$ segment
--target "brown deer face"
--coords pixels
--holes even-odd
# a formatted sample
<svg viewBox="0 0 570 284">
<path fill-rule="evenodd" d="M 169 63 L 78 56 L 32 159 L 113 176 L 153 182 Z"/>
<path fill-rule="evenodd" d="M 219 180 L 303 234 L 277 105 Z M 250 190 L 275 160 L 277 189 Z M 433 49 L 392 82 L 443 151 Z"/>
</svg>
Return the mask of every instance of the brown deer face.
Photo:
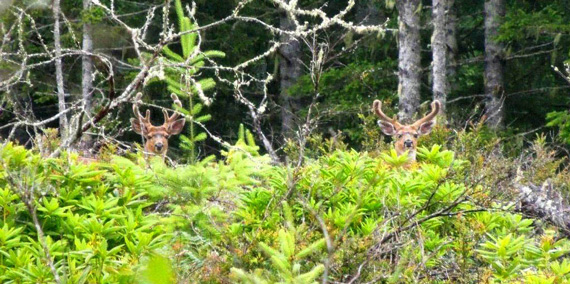
<svg viewBox="0 0 570 284">
<path fill-rule="evenodd" d="M 150 114 L 150 110 L 147 110 L 144 117 L 141 115 L 136 102 L 133 106 L 133 111 L 136 117 L 131 119 L 132 129 L 138 134 L 142 135 L 146 141 L 144 149 L 147 152 L 162 156 L 166 155 L 168 148 L 168 139 L 170 136 L 179 134 L 183 130 L 185 123 L 185 118 L 178 119 L 180 113 L 174 112 L 170 117 L 166 110 L 163 110 L 164 120 L 164 124 L 160 126 L 155 126 L 151 124 Z M 172 94 L 171 97 L 177 106 L 182 107 L 182 104 L 176 95 Z M 138 102 L 141 96 L 140 92 L 135 100 Z"/>
<path fill-rule="evenodd" d="M 436 122 L 436 117 L 441 107 L 440 101 L 433 101 L 431 105 L 432 111 L 424 117 L 409 125 L 402 125 L 394 118 L 390 118 L 381 111 L 382 102 L 376 99 L 373 104 L 373 109 L 380 119 L 378 123 L 383 133 L 390 136 L 396 137 L 395 149 L 398 155 L 401 155 L 407 151 L 411 160 L 415 160 L 417 145 L 417 140 L 419 136 L 429 134 Z"/>
</svg>

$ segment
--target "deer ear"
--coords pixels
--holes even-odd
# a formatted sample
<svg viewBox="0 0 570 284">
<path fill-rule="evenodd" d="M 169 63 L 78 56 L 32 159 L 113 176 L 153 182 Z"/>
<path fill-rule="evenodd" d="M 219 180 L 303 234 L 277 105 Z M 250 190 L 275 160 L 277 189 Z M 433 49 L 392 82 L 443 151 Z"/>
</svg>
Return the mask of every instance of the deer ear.
<svg viewBox="0 0 570 284">
<path fill-rule="evenodd" d="M 434 119 L 429 121 L 428 121 L 420 125 L 419 129 L 418 130 L 421 135 L 425 135 L 429 134 L 432 130 L 433 126 L 436 124 L 436 120 Z"/>
<path fill-rule="evenodd" d="M 146 132 L 143 125 L 142 127 L 139 119 L 135 118 L 131 118 L 131 124 L 134 132 L 140 135 L 144 135 L 144 132 Z"/>
<path fill-rule="evenodd" d="M 385 121 L 379 120 L 378 119 L 378 124 L 384 134 L 390 136 L 395 135 L 397 131 L 396 132 L 395 126 L 391 123 Z"/>
<path fill-rule="evenodd" d="M 169 125 L 168 131 L 170 135 L 176 135 L 180 133 L 183 129 L 185 124 L 185 118 L 183 118 L 175 121 Z"/>
</svg>

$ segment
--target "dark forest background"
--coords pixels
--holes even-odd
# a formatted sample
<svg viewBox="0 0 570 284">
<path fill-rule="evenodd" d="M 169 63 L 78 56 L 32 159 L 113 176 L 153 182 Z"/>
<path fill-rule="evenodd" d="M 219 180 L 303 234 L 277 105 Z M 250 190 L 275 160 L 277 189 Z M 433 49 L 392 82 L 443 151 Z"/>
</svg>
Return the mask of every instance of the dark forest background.
<svg viewBox="0 0 570 284">
<path fill-rule="evenodd" d="M 569 57 L 570 4 L 566 1 L 505 1 L 505 15 L 501 18 L 497 36 L 492 39 L 500 43 L 504 78 L 501 95 L 505 103 L 501 129 L 506 136 L 526 132 L 531 136 L 538 132 L 557 133 L 560 127 L 568 129 L 568 119 L 557 120 L 552 127 L 546 127 L 547 117 L 567 116 L 570 85 L 552 67 L 564 70 L 564 63 Z M 346 21 L 365 24 L 386 24 L 386 32 L 360 35 L 336 26 L 314 35 L 319 45 L 326 45 L 327 53 L 319 86 L 316 110 L 319 118 L 317 132 L 327 137 L 340 132 L 351 147 L 360 148 L 366 132 L 366 117 L 371 116 L 370 107 L 374 99 L 384 100 L 391 107 L 398 107 L 398 9 L 395 1 L 358 1 L 346 16 Z M 454 128 L 464 128 L 470 123 L 477 123 L 485 115 L 485 105 L 491 95 L 485 92 L 485 20 L 484 1 L 455 1 L 445 14 L 455 16 L 454 29 L 445 38 L 454 37 L 455 47 L 446 43 L 449 88 L 446 105 L 447 113 L 444 125 Z M 290 136 L 285 128 L 299 129 L 315 93 L 308 66 L 312 56 L 307 43 L 300 39 L 299 47 L 293 55 L 301 69 L 286 79 L 279 66 L 289 59 L 276 50 L 247 69 L 254 74 L 272 74 L 274 79 L 268 85 L 268 109 L 262 120 L 262 128 L 279 149 Z M 81 37 L 83 23 L 88 21 L 92 27 L 93 51 L 107 55 L 113 60 L 132 63 L 137 60 L 128 34 L 98 9 L 84 11 L 81 1 L 63 1 L 60 6 L 70 26 L 62 28 L 62 46 L 73 47 Z M 203 50 L 218 50 L 226 54 L 214 60 L 224 66 L 234 66 L 267 50 L 274 38 L 271 32 L 246 22 L 229 22 L 201 32 Z M 53 64 L 38 67 L 26 74 L 29 84 L 14 85 L 1 96 L 6 110 L 0 118 L 3 124 L 14 119 L 14 112 L 29 110 L 39 121 L 58 113 L 54 68 Z M 236 102 L 231 86 L 219 83 L 205 93 L 214 101 L 201 112 L 212 116 L 205 124 L 211 132 L 228 140 L 234 140 L 240 123 L 251 124 L 246 107 Z M 431 1 L 417 2 L 420 38 L 419 53 L 421 57 L 419 94 L 421 103 L 433 100 L 432 46 L 431 41 L 434 30 Z M 15 7 L 26 9 L 34 19 L 39 33 L 25 32 L 23 41 L 30 52 L 42 49 L 41 42 L 51 45 L 53 22 L 48 6 L 27 1 L 3 9 L 4 29 L 14 20 Z M 225 17 L 236 6 L 236 1 L 196 1 L 196 18 L 202 26 Z M 115 10 L 129 24 L 136 26 L 144 24 L 148 8 L 163 4 L 159 1 L 117 1 Z M 62 60 L 66 94 L 69 102 L 81 96 L 81 57 L 66 57 Z M 271 2 L 260 1 L 244 8 L 243 13 L 279 27 L 283 13 Z M 145 100 L 168 106 L 169 102 L 167 82 L 154 82 L 142 88 Z M 116 88 L 119 92 L 138 70 L 131 65 L 114 64 Z M 299 5 L 309 8 L 320 8 L 333 16 L 347 4 L 343 1 L 301 1 Z M 128 126 L 129 108 L 122 108 L 117 120 L 105 121 L 117 129 Z M 198 146 L 202 156 L 219 152 L 219 145 L 208 138 Z M 157 42 L 162 20 L 158 15 L 150 24 L 147 40 Z M 95 81 L 94 101 L 103 99 L 108 87 L 99 76 Z M 137 140 L 137 134 L 124 130 L 116 139 L 128 141 Z M 15 138 L 24 144 L 29 137 L 29 131 L 19 128 Z M 201 78 L 214 77 L 208 68 L 200 70 Z M 251 89 L 250 97 L 254 101 L 260 98 L 259 90 Z M 7 76 L 14 67 L 4 63 L 3 76 Z M 177 143 L 173 140 L 172 155 L 179 155 Z M 104 74 L 104 66 L 95 60 L 95 68 Z M 173 42 L 170 49 L 180 53 L 180 46 Z M 56 120 L 45 127 L 58 127 Z M 283 120 L 290 120 L 290 125 L 284 126 Z M 4 48 L 15 47 L 15 41 Z M 5 137 L 10 129 L 2 129 Z"/>
</svg>

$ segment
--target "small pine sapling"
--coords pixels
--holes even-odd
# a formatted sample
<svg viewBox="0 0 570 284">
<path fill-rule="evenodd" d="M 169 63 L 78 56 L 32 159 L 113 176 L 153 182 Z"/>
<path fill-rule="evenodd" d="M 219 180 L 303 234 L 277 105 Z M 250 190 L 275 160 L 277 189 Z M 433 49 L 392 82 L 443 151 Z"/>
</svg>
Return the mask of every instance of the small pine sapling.
<svg viewBox="0 0 570 284">
<path fill-rule="evenodd" d="M 178 20 L 178 25 L 179 29 L 182 34 L 180 38 L 180 48 L 183 54 L 179 54 L 166 46 L 163 50 L 163 54 L 168 65 L 184 65 L 184 67 L 170 66 L 165 68 L 164 80 L 167 84 L 168 91 L 188 100 L 188 105 L 187 109 L 180 108 L 176 109 L 181 112 L 188 118 L 189 124 L 187 135 L 181 135 L 181 147 L 184 151 L 187 161 L 192 163 L 197 161 L 199 153 L 196 145 L 207 138 L 207 133 L 196 130 L 196 124 L 209 121 L 211 118 L 211 114 L 203 114 L 203 105 L 211 105 L 211 99 L 205 96 L 204 92 L 215 87 L 215 81 L 211 78 L 203 78 L 199 80 L 194 79 L 201 67 L 205 66 L 205 61 L 211 58 L 220 58 L 225 57 L 225 53 L 216 50 L 206 51 L 201 51 L 197 32 L 188 32 L 198 28 L 197 24 L 193 24 L 190 18 L 185 14 L 180 0 L 175 0 L 175 9 Z M 198 97 L 199 101 L 194 99 Z"/>
</svg>

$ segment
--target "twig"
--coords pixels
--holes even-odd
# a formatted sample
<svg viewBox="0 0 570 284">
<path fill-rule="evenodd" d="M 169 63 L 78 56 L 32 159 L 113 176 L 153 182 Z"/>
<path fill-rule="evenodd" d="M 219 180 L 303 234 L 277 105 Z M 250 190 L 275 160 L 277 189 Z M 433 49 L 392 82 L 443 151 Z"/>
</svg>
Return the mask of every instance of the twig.
<svg viewBox="0 0 570 284">
<path fill-rule="evenodd" d="M 17 189 L 16 192 L 24 203 L 28 211 L 31 216 L 36 230 L 38 234 L 38 239 L 43 249 L 45 256 L 47 264 L 48 265 L 56 283 L 61 283 L 59 276 L 56 269 L 47 244 L 43 230 L 37 217 L 36 209 L 34 205 L 34 189 L 35 185 L 31 185 L 19 184 L 10 172 L 6 172 L 5 177 L 13 189 Z M 8 169 L 7 164 L 2 166 L 6 169 Z M 33 173 L 28 172 L 29 175 Z"/>
</svg>

